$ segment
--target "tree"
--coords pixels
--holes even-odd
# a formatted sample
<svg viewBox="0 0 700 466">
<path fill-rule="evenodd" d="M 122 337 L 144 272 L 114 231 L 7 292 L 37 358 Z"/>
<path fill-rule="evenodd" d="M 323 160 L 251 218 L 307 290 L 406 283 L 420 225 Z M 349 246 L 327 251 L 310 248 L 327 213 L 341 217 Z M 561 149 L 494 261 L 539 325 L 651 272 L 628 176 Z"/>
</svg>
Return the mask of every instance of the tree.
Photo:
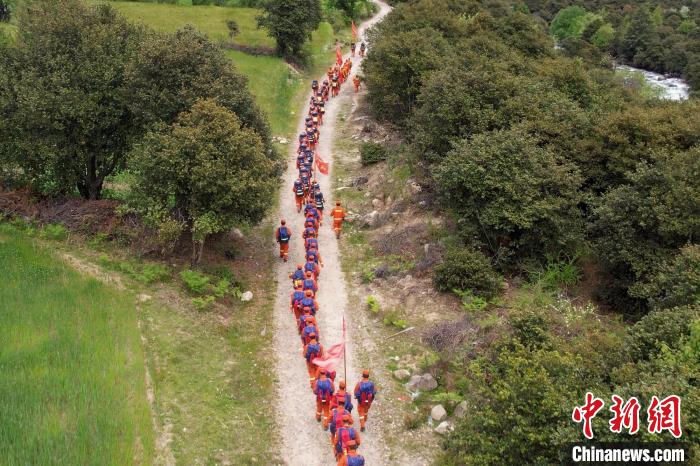
<svg viewBox="0 0 700 466">
<path fill-rule="evenodd" d="M 519 258 L 542 258 L 548 254 L 556 255 L 561 252 L 571 252 L 582 238 L 582 216 L 578 206 L 581 199 L 579 189 L 582 179 L 575 165 L 554 155 L 549 149 L 538 146 L 536 139 L 518 129 L 483 133 L 456 143 L 435 172 L 436 183 L 446 206 L 461 217 L 459 223 L 465 228 L 470 228 L 496 256 L 496 261 L 513 263 Z"/>
<path fill-rule="evenodd" d="M 679 253 L 679 249 L 700 236 L 700 146 L 688 150 L 668 153 L 664 151 L 652 152 L 650 161 L 639 162 L 635 170 L 627 174 L 628 183 L 611 190 L 603 196 L 594 211 L 589 233 L 593 240 L 596 251 L 609 279 L 600 285 L 609 292 L 603 297 L 612 298 L 626 306 L 628 314 L 635 314 L 645 310 L 650 290 L 647 284 L 664 271 L 664 265 Z M 667 293 L 675 293 L 672 288 Z M 678 277 L 678 272 L 672 272 Z"/>
<path fill-rule="evenodd" d="M 124 71 L 137 43 L 143 36 L 143 31 L 120 16 L 108 5 L 87 5 L 77 0 L 56 0 L 49 2 L 33 2 L 20 12 L 18 19 L 19 30 L 14 44 L 6 49 L 6 56 L 0 63 L 0 114 L 4 122 L 0 126 L 0 138 L 4 154 L 18 164 L 36 189 L 48 193 L 66 193 L 76 188 L 84 198 L 99 199 L 105 176 L 123 167 L 131 139 L 140 130 L 133 124 L 127 104 L 128 97 L 124 92 Z"/>
<path fill-rule="evenodd" d="M 367 98 L 377 118 L 402 124 L 410 115 L 424 79 L 428 72 L 446 65 L 445 55 L 449 46 L 447 41 L 433 28 L 425 28 L 384 36 L 380 42 L 374 42 L 372 50 L 363 63 L 363 67 L 368 94 Z"/>
<path fill-rule="evenodd" d="M 257 18 L 258 26 L 266 28 L 271 36 L 276 40 L 278 52 L 284 56 L 297 57 L 301 55 L 302 47 L 313 31 L 319 26 L 321 19 L 321 6 L 319 0 L 267 0 L 263 5 L 263 13 Z"/>
<path fill-rule="evenodd" d="M 244 126 L 254 129 L 262 139 L 270 154 L 274 155 L 270 135 L 270 129 L 265 117 L 247 88 L 247 79 L 239 73 L 220 47 L 212 43 L 207 37 L 188 26 L 172 34 L 151 34 L 140 44 L 126 70 L 128 104 L 136 125 L 147 128 L 158 122 L 171 123 L 183 112 L 189 110 L 197 99 L 214 98 L 220 105 L 235 113 Z"/>
<path fill-rule="evenodd" d="M 142 143 L 136 146 L 130 158 L 130 167 L 135 177 L 131 205 L 133 209 L 144 214 L 146 219 L 155 225 L 170 228 L 175 224 L 192 236 L 192 264 L 196 265 L 201 258 L 205 242 L 209 235 L 227 230 L 235 225 L 260 222 L 269 206 L 277 181 L 275 165 L 265 152 L 261 138 L 253 129 L 244 127 L 237 116 L 211 99 L 196 101 L 191 110 L 180 115 L 174 124 L 167 126 L 162 124 L 146 135 Z"/>
</svg>

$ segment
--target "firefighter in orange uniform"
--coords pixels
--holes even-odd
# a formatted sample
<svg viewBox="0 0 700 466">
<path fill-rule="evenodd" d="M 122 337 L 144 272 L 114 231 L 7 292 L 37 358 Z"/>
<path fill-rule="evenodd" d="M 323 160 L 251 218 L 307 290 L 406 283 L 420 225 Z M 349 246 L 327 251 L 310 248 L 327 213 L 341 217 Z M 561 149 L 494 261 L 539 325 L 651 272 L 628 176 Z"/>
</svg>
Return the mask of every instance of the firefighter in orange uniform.
<svg viewBox="0 0 700 466">
<path fill-rule="evenodd" d="M 291 238 L 292 233 L 290 228 L 286 226 L 286 222 L 283 218 L 280 223 L 281 223 L 276 232 L 276 240 L 279 245 L 280 249 L 280 258 L 282 258 L 284 262 L 288 262 L 289 250 L 289 242 Z"/>
<path fill-rule="evenodd" d="M 342 225 L 346 218 L 346 214 L 345 210 L 341 206 L 341 204 L 338 200 L 335 207 L 330 214 L 333 219 L 333 229 L 335 232 L 337 238 L 339 238 L 341 233 Z"/>
<path fill-rule="evenodd" d="M 312 362 L 314 358 L 321 357 L 323 354 L 323 347 L 317 340 L 315 334 L 311 334 L 309 342 L 304 346 L 304 358 L 306 359 L 307 371 L 308 371 L 311 388 L 314 388 L 316 379 L 317 366 Z"/>
<path fill-rule="evenodd" d="M 360 420 L 361 431 L 364 432 L 368 413 L 372 403 L 376 398 L 376 388 L 373 382 L 369 380 L 369 370 L 364 370 L 362 374 L 362 380 L 355 385 L 354 395 L 358 404 L 358 413 Z"/>
<path fill-rule="evenodd" d="M 319 376 L 315 383 L 314 389 L 314 393 L 316 396 L 316 419 L 319 423 L 322 420 L 323 429 L 327 431 L 330 420 L 330 408 L 331 398 L 333 394 L 333 388 L 331 380 L 327 377 L 327 373 L 326 369 L 321 368 L 319 372 Z"/>
</svg>

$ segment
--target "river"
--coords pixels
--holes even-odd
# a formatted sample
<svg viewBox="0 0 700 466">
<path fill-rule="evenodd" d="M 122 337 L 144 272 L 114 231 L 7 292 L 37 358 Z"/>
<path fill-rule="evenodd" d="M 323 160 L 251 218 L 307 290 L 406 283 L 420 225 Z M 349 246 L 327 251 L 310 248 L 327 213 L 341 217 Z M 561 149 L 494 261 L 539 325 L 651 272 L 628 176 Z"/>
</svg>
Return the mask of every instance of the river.
<svg viewBox="0 0 700 466">
<path fill-rule="evenodd" d="M 689 85 L 683 79 L 663 76 L 664 75 L 645 70 L 640 69 L 625 65 L 616 65 L 614 70 L 629 73 L 640 73 L 643 77 L 646 83 L 653 87 L 660 89 L 660 98 L 665 99 L 678 101 L 688 99 L 689 95 Z"/>
</svg>

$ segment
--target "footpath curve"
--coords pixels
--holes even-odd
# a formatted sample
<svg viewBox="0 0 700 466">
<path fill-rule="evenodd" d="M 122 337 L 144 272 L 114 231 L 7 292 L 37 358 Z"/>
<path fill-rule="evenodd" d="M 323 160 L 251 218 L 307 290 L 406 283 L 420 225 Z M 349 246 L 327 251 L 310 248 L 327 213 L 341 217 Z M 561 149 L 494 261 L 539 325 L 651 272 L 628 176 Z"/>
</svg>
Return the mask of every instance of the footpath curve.
<svg viewBox="0 0 700 466">
<path fill-rule="evenodd" d="M 283 176 L 277 218 L 285 218 L 293 233 L 288 263 L 278 262 L 276 266 L 277 287 L 274 314 L 274 353 L 276 357 L 276 405 L 271 412 L 276 418 L 281 441 L 280 457 L 290 466 L 332 465 L 336 463 L 331 450 L 330 436 L 314 418 L 316 408 L 314 398 L 309 388 L 308 375 L 301 353 L 301 343 L 295 327 L 295 319 L 289 309 L 291 283 L 288 277 L 297 263 L 303 263 L 304 253 L 303 241 L 301 237 L 303 216 L 297 213 L 291 189 L 297 175 L 296 162 L 296 135 L 291 141 L 287 157 L 287 168 Z M 348 391 L 352 390 L 359 379 L 362 368 L 356 364 L 355 351 L 363 351 L 354 344 L 351 321 L 356 318 L 356 313 L 347 308 L 348 298 L 345 281 L 341 268 L 338 243 L 332 230 L 330 218 L 325 218 L 319 233 L 320 252 L 325 264 L 319 278 L 319 310 L 317 317 L 323 344 L 326 348 L 342 340 L 342 318 L 344 311 L 347 323 L 346 340 Z M 339 96 L 328 101 L 317 152 L 332 166 L 334 141 L 336 137 L 350 137 L 336 133 L 336 121 L 339 109 L 351 102 L 353 95 L 352 77 L 360 70 L 361 57 L 352 58 L 353 64 L 350 76 L 342 88 Z M 366 432 L 361 434 L 362 444 L 358 451 L 365 457 L 367 466 L 389 464 L 381 432 L 370 414 Z M 375 1 L 380 8 L 377 14 L 358 28 L 358 49 L 367 29 L 382 19 L 391 9 L 386 3 Z M 319 175 L 319 183 L 326 198 L 327 214 L 331 209 L 335 200 L 330 176 Z M 298 119 L 297 134 L 303 131 L 308 99 L 304 99 L 304 106 L 297 110 Z M 343 377 L 342 367 L 339 367 L 336 382 Z M 357 424 L 356 408 L 353 412 Z"/>
</svg>

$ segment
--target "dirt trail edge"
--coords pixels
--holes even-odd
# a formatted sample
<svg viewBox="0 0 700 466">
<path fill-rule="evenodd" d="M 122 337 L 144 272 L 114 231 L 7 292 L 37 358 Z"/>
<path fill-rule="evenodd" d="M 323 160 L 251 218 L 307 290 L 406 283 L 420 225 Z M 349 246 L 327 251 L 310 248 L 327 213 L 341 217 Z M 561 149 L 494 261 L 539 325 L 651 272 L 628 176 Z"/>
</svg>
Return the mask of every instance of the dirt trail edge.
<svg viewBox="0 0 700 466">
<path fill-rule="evenodd" d="M 288 275 L 298 263 L 303 263 L 304 251 L 302 237 L 303 215 L 297 213 L 291 189 L 298 172 L 294 164 L 296 156 L 296 137 L 293 137 L 289 148 L 287 169 L 282 179 L 279 218 L 285 218 L 293 232 L 288 263 L 278 263 L 276 273 L 278 283 L 274 316 L 274 347 L 277 360 L 277 386 L 276 409 L 271 411 L 277 418 L 282 443 L 280 455 L 287 464 L 308 466 L 336 464 L 331 449 L 330 436 L 314 418 L 315 400 L 310 390 L 308 376 L 301 352 L 301 342 L 296 330 L 294 318 L 289 309 L 289 301 L 292 288 Z M 348 389 L 353 389 L 362 369 L 355 364 L 354 351 L 362 351 L 361 347 L 354 344 L 351 322 L 358 315 L 347 308 L 348 298 L 344 276 L 341 270 L 338 244 L 327 219 L 319 232 L 319 248 L 325 264 L 320 274 L 318 300 L 320 308 L 317 318 L 321 335 L 321 342 L 326 348 L 341 341 L 343 312 L 347 322 L 346 342 Z M 351 136 L 335 133 L 335 124 L 339 109 L 343 104 L 351 101 L 353 93 L 351 78 L 343 86 L 339 97 L 329 99 L 317 151 L 324 159 L 333 163 L 332 152 L 334 138 Z M 369 465 L 389 464 L 381 433 L 370 415 L 366 432 L 361 435 L 362 444 L 360 451 Z M 378 13 L 359 27 L 358 49 L 365 30 L 378 22 L 391 10 L 384 2 L 376 2 L 380 9 Z M 334 197 L 329 176 L 320 175 L 319 181 L 330 211 Z M 303 108 L 298 110 L 299 120 L 297 134 L 302 131 L 308 103 L 305 99 Z M 358 71 L 361 60 L 357 55 L 353 60 L 352 76 Z M 342 378 L 342 367 L 338 367 L 338 378 Z"/>
</svg>

